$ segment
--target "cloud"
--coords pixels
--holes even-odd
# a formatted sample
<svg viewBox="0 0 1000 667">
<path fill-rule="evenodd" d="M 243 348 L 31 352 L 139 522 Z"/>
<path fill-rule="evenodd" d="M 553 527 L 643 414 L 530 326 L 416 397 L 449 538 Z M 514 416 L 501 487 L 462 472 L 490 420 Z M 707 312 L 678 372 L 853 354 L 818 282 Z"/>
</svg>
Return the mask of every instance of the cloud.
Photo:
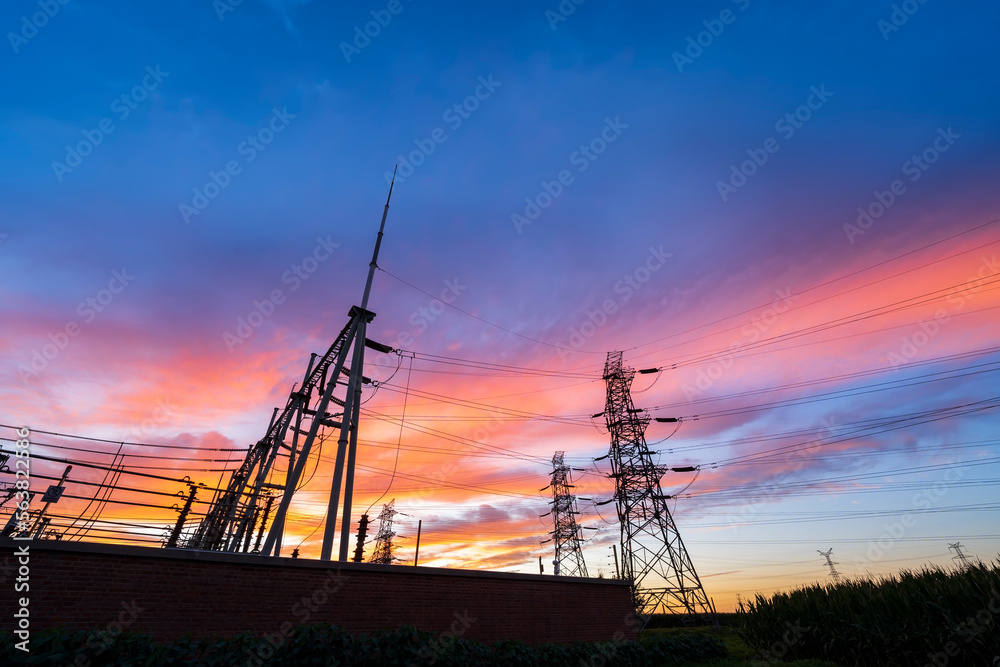
<svg viewBox="0 0 1000 667">
<path fill-rule="evenodd" d="M 265 5 L 273 9 L 282 17 L 286 29 L 292 34 L 299 35 L 291 20 L 290 13 L 296 6 L 308 4 L 312 0 L 259 0 Z"/>
</svg>

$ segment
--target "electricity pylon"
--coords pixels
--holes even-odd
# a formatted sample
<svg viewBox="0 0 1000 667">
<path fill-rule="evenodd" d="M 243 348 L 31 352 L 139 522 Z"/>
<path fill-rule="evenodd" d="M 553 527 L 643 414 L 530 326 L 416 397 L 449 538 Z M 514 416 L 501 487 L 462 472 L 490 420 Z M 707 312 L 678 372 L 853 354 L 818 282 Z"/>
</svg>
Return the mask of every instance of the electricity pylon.
<svg viewBox="0 0 1000 667">
<path fill-rule="evenodd" d="M 832 561 L 831 555 L 834 549 L 830 548 L 827 552 L 816 551 L 821 555 L 825 557 L 826 563 L 830 570 L 830 575 L 834 582 L 839 583 L 843 577 L 835 567 L 835 565 L 840 563 Z"/>
<path fill-rule="evenodd" d="M 605 417 L 611 440 L 609 454 L 612 470 L 610 476 L 614 482 L 616 506 L 621 529 L 622 578 L 631 582 L 633 601 L 638 615 L 647 620 L 654 612 L 683 613 L 707 617 L 714 622 L 714 610 L 707 596 L 666 503 L 671 497 L 663 493 L 659 480 L 668 468 L 654 464 L 644 436 L 651 417 L 634 406 L 629 392 L 636 370 L 623 367 L 622 352 L 612 352 L 608 354 L 604 374 L 607 390 Z"/>
<path fill-rule="evenodd" d="M 366 346 L 386 354 L 394 350 L 366 338 L 366 328 L 376 315 L 367 309 L 393 187 L 393 180 L 386 202 L 371 261 L 361 304 L 350 309 L 348 322 L 324 355 L 312 355 L 300 388 L 291 391 L 285 407 L 280 413 L 276 407 L 265 436 L 249 449 L 242 465 L 233 473 L 225 490 L 216 494 L 208 511 L 184 546 L 188 548 L 236 552 L 249 550 L 250 537 L 258 521 L 267 521 L 257 509 L 270 492 L 280 496 L 280 501 L 261 551 L 262 555 L 279 555 L 288 509 L 317 440 L 324 441 L 321 431 L 327 428 L 340 430 L 321 553 L 322 560 L 331 560 L 342 485 L 343 499 L 339 561 L 347 561 L 362 385 L 371 381 L 362 375 Z M 285 462 L 283 479 L 278 476 L 276 462 L 280 458 Z M 341 399 L 333 394 L 344 384 L 347 390 Z"/>
<path fill-rule="evenodd" d="M 575 497 L 570 490 L 573 486 L 570 482 L 570 469 L 564 462 L 564 451 L 556 451 L 552 459 L 553 467 L 551 486 L 553 494 L 552 511 L 554 526 L 552 533 L 555 544 L 555 560 L 558 564 L 557 574 L 568 576 L 584 577 L 588 576 L 581 546 L 583 540 L 581 527 L 576 523 L 575 515 L 577 514 Z"/>
<path fill-rule="evenodd" d="M 970 567 L 972 564 L 971 558 L 962 552 L 963 545 L 959 542 L 953 544 L 949 544 L 949 550 L 953 550 L 957 553 L 952 559 L 960 561 L 960 567 L 964 569 Z"/>
<path fill-rule="evenodd" d="M 377 518 L 380 522 L 379 530 L 376 536 L 376 541 L 373 554 L 369 562 L 381 564 L 391 564 L 393 559 L 393 546 L 392 541 L 396 534 L 392 531 L 393 516 L 398 513 L 394 510 L 394 506 L 395 498 L 388 503 L 383 505 L 382 511 Z"/>
</svg>

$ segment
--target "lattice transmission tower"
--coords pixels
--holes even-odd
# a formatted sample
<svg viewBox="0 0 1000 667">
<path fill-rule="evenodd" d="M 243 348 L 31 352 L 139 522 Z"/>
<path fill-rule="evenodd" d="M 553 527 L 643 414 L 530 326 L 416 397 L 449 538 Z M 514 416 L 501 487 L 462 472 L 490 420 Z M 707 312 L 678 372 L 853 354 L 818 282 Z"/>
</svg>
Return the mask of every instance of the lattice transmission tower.
<svg viewBox="0 0 1000 667">
<path fill-rule="evenodd" d="M 645 411 L 634 407 L 630 392 L 635 370 L 623 367 L 622 352 L 610 352 L 607 358 L 604 374 L 607 390 L 605 417 L 611 440 L 609 454 L 612 470 L 610 475 L 615 485 L 615 500 L 621 530 L 622 578 L 631 582 L 633 599 L 637 614 L 645 620 L 655 612 L 693 614 L 714 622 L 714 609 L 702 585 L 667 505 L 670 496 L 663 494 L 659 479 L 669 468 L 656 464 L 645 440 L 645 431 L 651 418 Z"/>
<path fill-rule="evenodd" d="M 395 498 L 388 503 L 384 504 L 381 512 L 377 518 L 380 522 L 375 544 L 374 551 L 369 561 L 370 563 L 385 564 L 391 564 L 393 560 L 393 539 L 396 535 L 392 530 L 393 518 L 397 513 L 394 509 Z"/>
<path fill-rule="evenodd" d="M 824 552 L 817 550 L 819 554 L 825 557 L 826 561 L 825 565 L 829 567 L 831 577 L 835 583 L 839 583 L 842 579 L 841 573 L 836 569 L 835 565 L 840 563 L 832 561 L 832 555 L 833 549 L 831 548 L 826 552 Z"/>
<path fill-rule="evenodd" d="M 571 490 L 570 468 L 564 462 L 564 451 L 556 451 L 552 459 L 553 469 L 550 485 L 553 493 L 552 510 L 554 529 L 551 534 L 555 545 L 555 560 L 558 564 L 557 574 L 568 576 L 584 577 L 588 576 L 581 546 L 583 540 L 582 529 L 577 523 L 575 517 L 578 513 L 576 507 L 576 499 Z"/>
<path fill-rule="evenodd" d="M 960 567 L 964 569 L 972 566 L 972 559 L 962 551 L 963 547 L 960 542 L 952 544 L 949 544 L 949 551 L 955 551 L 956 555 L 952 559 L 959 561 Z"/>
<path fill-rule="evenodd" d="M 249 449 L 240 468 L 233 472 L 225 489 L 216 493 L 207 512 L 182 545 L 186 548 L 248 553 L 255 528 L 259 536 L 254 549 L 266 555 L 279 556 L 290 502 L 302 483 L 304 470 L 313 450 L 322 447 L 328 429 L 339 434 L 320 557 L 325 561 L 332 558 L 339 509 L 341 517 L 339 561 L 346 561 L 348 556 L 362 386 L 372 381 L 362 375 L 366 347 L 386 354 L 395 350 L 366 338 L 367 326 L 376 315 L 367 309 L 392 192 L 390 185 L 360 307 L 353 305 L 348 314 L 350 319 L 324 355 L 312 355 L 300 386 L 292 390 L 283 410 L 275 409 L 265 436 Z M 278 502 L 262 547 L 260 541 L 272 507 L 272 499 Z"/>
</svg>

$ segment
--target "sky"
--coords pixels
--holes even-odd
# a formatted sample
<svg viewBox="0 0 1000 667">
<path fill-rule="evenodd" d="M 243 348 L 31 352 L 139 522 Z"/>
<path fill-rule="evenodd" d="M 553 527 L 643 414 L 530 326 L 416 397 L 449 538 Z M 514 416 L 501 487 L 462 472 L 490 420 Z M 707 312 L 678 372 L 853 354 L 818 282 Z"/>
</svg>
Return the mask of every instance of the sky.
<svg viewBox="0 0 1000 667">
<path fill-rule="evenodd" d="M 623 351 L 626 366 L 659 371 L 635 376 L 635 406 L 679 423 L 651 423 L 646 435 L 659 464 L 699 470 L 665 474 L 661 485 L 706 591 L 721 611 L 745 597 L 830 578 L 819 550 L 831 549 L 844 575 L 882 574 L 930 563 L 951 567 L 957 541 L 971 557 L 993 560 L 1000 551 L 995 489 L 1000 477 L 997 321 L 1000 237 L 999 8 L 989 3 L 846 2 L 828 6 L 747 0 L 686 3 L 510 2 L 499 5 L 401 0 L 344 6 L 310 0 L 187 0 L 156 4 L 85 0 L 15 1 L 3 3 L 0 103 L 0 438 L 10 454 L 18 427 L 30 428 L 36 490 L 76 463 L 51 524 L 67 538 L 156 544 L 176 519 L 186 476 L 211 488 L 223 483 L 304 373 L 311 352 L 325 352 L 359 302 L 394 167 L 397 172 L 369 308 L 377 314 L 367 334 L 400 354 L 368 354 L 362 419 L 354 514 L 395 498 L 396 557 L 411 564 L 420 521 L 420 565 L 530 572 L 552 560 L 549 476 L 556 450 L 572 465 L 589 574 L 614 576 L 612 547 L 619 539 L 607 459 L 603 373 L 607 352 Z M 333 467 L 333 442 L 311 462 L 309 483 L 295 495 L 284 545 L 317 558 Z M 111 464 L 126 466 L 108 503 L 101 503 Z M 101 514 L 85 538 L 73 518 Z"/>
</svg>

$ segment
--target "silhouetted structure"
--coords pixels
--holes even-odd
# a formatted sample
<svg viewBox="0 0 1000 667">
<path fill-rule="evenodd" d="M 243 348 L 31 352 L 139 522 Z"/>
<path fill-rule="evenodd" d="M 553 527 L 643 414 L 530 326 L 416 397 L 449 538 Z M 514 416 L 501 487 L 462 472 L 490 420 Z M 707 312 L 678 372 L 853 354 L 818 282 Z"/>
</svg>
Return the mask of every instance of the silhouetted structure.
<svg viewBox="0 0 1000 667">
<path fill-rule="evenodd" d="M 575 498 L 571 491 L 570 469 L 564 462 L 564 451 L 556 451 L 552 459 L 553 471 L 550 485 L 553 493 L 552 512 L 554 522 L 553 539 L 555 543 L 555 560 L 558 564 L 556 575 L 588 577 L 581 547 L 583 539 L 580 528 L 575 519 L 577 513 Z"/>
<path fill-rule="evenodd" d="M 668 468 L 654 464 L 645 439 L 645 432 L 651 417 L 644 411 L 634 407 L 629 390 L 636 370 L 623 367 L 622 352 L 610 352 L 607 358 L 604 374 L 607 390 L 605 417 L 611 440 L 609 454 L 612 470 L 610 477 L 614 480 L 616 506 L 621 528 L 621 577 L 631 582 L 637 614 L 646 619 L 655 612 L 684 613 L 706 617 L 714 623 L 714 610 L 706 594 L 666 503 L 671 497 L 663 493 L 659 481 Z"/>
<path fill-rule="evenodd" d="M 377 517 L 380 523 L 373 554 L 369 562 L 381 564 L 391 564 L 393 559 L 393 539 L 396 534 L 392 531 L 393 518 L 396 513 L 394 506 L 395 498 L 388 503 L 383 505 L 380 515 Z"/>
<path fill-rule="evenodd" d="M 957 554 L 953 558 L 953 560 L 958 560 L 961 568 L 966 568 L 972 566 L 972 560 L 962 551 L 963 545 L 959 542 L 953 544 L 949 544 L 949 551 L 953 550 Z"/>
<path fill-rule="evenodd" d="M 830 570 L 830 575 L 835 583 L 839 583 L 843 577 L 835 567 L 835 565 L 840 563 L 832 561 L 831 557 L 833 550 L 831 547 L 827 552 L 818 551 L 819 554 L 825 557 L 826 563 Z"/>
<path fill-rule="evenodd" d="M 262 549 L 264 555 L 279 555 L 286 516 L 294 493 L 298 488 L 308 459 L 318 439 L 321 447 L 326 438 L 320 434 L 321 429 L 329 428 L 339 430 L 335 465 L 320 558 L 330 561 L 343 483 L 343 500 L 339 561 L 347 561 L 348 554 L 362 384 L 370 382 L 362 373 L 366 346 L 387 354 L 392 348 L 367 339 L 366 328 L 376 315 L 367 309 L 392 192 L 391 183 L 373 253 L 361 304 L 350 309 L 350 320 L 324 355 L 312 355 L 300 388 L 293 389 L 283 410 L 275 409 L 265 436 L 249 449 L 242 465 L 231 476 L 227 488 L 215 497 L 210 508 L 184 546 L 190 548 L 234 552 L 249 551 L 249 537 L 262 519 L 258 508 L 267 491 L 279 495 L 280 501 Z M 284 480 L 273 480 L 279 458 L 284 459 Z M 334 395 L 338 387 L 346 384 L 346 393 L 341 398 Z"/>
</svg>

